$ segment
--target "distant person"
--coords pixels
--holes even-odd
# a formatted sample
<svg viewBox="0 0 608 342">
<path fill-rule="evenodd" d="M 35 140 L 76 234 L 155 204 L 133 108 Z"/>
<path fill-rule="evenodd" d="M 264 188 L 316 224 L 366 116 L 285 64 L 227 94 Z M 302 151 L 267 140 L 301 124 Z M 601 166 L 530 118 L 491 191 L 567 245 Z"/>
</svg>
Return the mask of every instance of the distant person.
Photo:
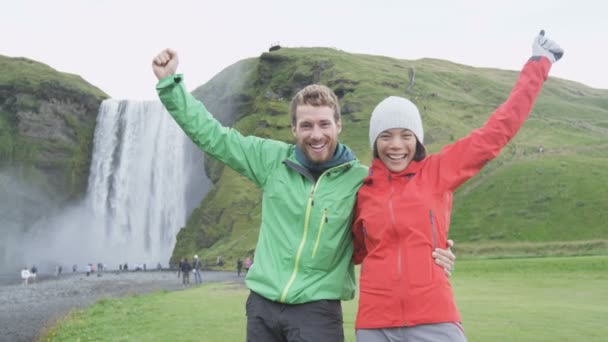
<svg viewBox="0 0 608 342">
<path fill-rule="evenodd" d="M 239 257 L 237 260 L 237 265 L 236 263 L 237 271 L 237 276 L 240 277 L 242 270 L 243 266 L 243 262 L 241 258 Z"/>
<path fill-rule="evenodd" d="M 85 270 L 86 276 L 89 277 L 92 271 L 92 267 L 90 263 L 88 263 L 87 265 L 86 263 Z"/>
<path fill-rule="evenodd" d="M 251 258 L 249 257 L 248 256 L 245 260 L 244 267 L 245 265 L 245 272 L 248 273 L 250 268 L 251 268 L 252 264 L 253 263 Z"/>
<path fill-rule="evenodd" d="M 123 266 L 123 271 L 128 271 L 128 263 L 125 263 Z"/>
<path fill-rule="evenodd" d="M 178 269 L 177 276 L 179 280 L 181 278 L 181 274 L 182 268 L 184 262 L 184 258 L 181 258 L 179 262 L 178 263 Z"/>
<path fill-rule="evenodd" d="M 262 216 L 256 248 L 255 264 L 250 260 L 244 264 L 247 270 L 246 285 L 251 290 L 246 307 L 248 341 L 285 341 L 288 336 L 297 335 L 304 341 L 344 341 L 341 301 L 353 299 L 355 291 L 355 275 L 352 260 L 353 243 L 350 225 L 357 191 L 367 173 L 367 168 L 360 164 L 348 147 L 337 141 L 342 128 L 339 100 L 335 93 L 325 85 L 309 85 L 296 93 L 290 104 L 291 131 L 297 143 L 292 144 L 270 139 L 242 135 L 235 129 L 222 126 L 186 88 L 183 75 L 176 74 L 178 63 L 177 52 L 166 48 L 153 59 L 152 68 L 158 80 L 156 87 L 161 102 L 184 131 L 199 148 L 245 177 L 262 190 Z"/>
<path fill-rule="evenodd" d="M 198 256 L 199 255 L 194 255 L 193 266 L 193 271 L 195 279 L 195 284 L 201 284 L 202 282 L 200 271 L 201 269 L 201 262 Z"/>
<path fill-rule="evenodd" d="M 156 269 L 157 267 L 157 271 L 161 271 L 162 270 L 162 266 L 160 262 L 158 263 Z"/>
<path fill-rule="evenodd" d="M 221 267 L 222 265 L 223 267 L 224 263 L 222 256 L 218 256 L 216 259 L 216 265 Z"/>
<path fill-rule="evenodd" d="M 184 258 L 181 266 L 182 278 L 182 283 L 184 286 L 190 284 L 190 273 L 192 269 L 192 267 L 187 258 Z"/>
<path fill-rule="evenodd" d="M 75 263 L 72 267 L 73 274 L 74 273 L 77 271 L 77 266 Z"/>
<path fill-rule="evenodd" d="M 21 276 L 23 283 L 24 286 L 27 286 L 29 281 L 30 275 L 31 275 L 29 269 L 26 267 L 24 267 L 21 271 Z"/>
<path fill-rule="evenodd" d="M 489 118 L 484 125 L 467 136 L 445 147 L 438 153 L 427 155 L 424 145 L 424 133 L 419 110 L 411 101 L 401 97 L 391 96 L 380 102 L 372 112 L 369 127 L 369 138 L 374 158 L 369 173 L 357 195 L 353 228 L 355 248 L 354 261 L 361 264 L 358 311 L 355 325 L 357 342 L 430 341 L 465 342 L 466 338 L 450 282 L 442 269 L 434 264 L 430 252 L 447 246 L 453 195 L 457 188 L 475 175 L 491 160 L 495 158 L 520 129 L 531 111 L 553 64 L 562 56 L 563 50 L 554 42 L 545 38 L 542 31 L 533 41 L 532 56 L 525 64 L 508 98 Z"/>
<path fill-rule="evenodd" d="M 33 265 L 30 270 L 30 277 L 33 283 L 36 283 L 37 276 L 37 272 L 38 270 L 36 266 L 37 265 Z"/>
<path fill-rule="evenodd" d="M 123 265 L 121 264 L 119 264 L 119 271 L 122 272 L 123 270 Z"/>
</svg>

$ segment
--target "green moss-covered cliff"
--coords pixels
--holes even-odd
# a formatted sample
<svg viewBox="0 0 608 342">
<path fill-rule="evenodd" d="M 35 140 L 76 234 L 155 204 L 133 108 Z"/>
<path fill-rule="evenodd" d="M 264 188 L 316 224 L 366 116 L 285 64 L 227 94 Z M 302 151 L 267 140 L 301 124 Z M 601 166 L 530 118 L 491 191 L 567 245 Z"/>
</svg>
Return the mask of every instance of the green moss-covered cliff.
<svg viewBox="0 0 608 342">
<path fill-rule="evenodd" d="M 292 142 L 288 112 L 289 101 L 296 91 L 309 83 L 322 83 L 333 89 L 340 98 L 343 116 L 341 140 L 352 148 L 363 162 L 369 163 L 368 120 L 373 107 L 387 95 L 407 96 L 418 105 L 422 113 L 427 147 L 432 153 L 482 125 L 495 108 L 505 100 L 517 77 L 517 71 L 476 68 L 440 60 L 426 59 L 412 61 L 376 56 L 353 54 L 327 48 L 283 48 L 230 66 L 194 92 L 221 121 L 234 126 L 244 133 Z M 524 128 L 496 160 L 490 163 L 482 172 L 459 189 L 454 200 L 451 237 L 460 242 L 525 241 L 539 242 L 608 239 L 607 219 L 608 198 L 604 195 L 608 178 L 608 92 L 566 80 L 549 78 Z M 172 260 L 197 253 L 210 265 L 221 254 L 231 267 L 237 258 L 252 254 L 255 246 L 260 218 L 261 193 L 244 178 L 212 160 L 206 168 L 216 186 L 190 217 L 185 228 L 180 231 Z"/>
<path fill-rule="evenodd" d="M 33 220 L 37 212 L 36 204 L 38 200 L 49 201 L 56 205 L 61 205 L 84 194 L 86 188 L 92 149 L 92 143 L 97 113 L 101 102 L 107 95 L 78 76 L 59 72 L 46 65 L 24 58 L 11 58 L 0 55 L 0 203 L 4 209 L 0 212 L 0 218 L 20 222 Z M 9 217 L 13 213 L 10 209 L 13 204 L 21 208 L 28 203 L 34 207 L 28 209 L 29 217 Z"/>
</svg>

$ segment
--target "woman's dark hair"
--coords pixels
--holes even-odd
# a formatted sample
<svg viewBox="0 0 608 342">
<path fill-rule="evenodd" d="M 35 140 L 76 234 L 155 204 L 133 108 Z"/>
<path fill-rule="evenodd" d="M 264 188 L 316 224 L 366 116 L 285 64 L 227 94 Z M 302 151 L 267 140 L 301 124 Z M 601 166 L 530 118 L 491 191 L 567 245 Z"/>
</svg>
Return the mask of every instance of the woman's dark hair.
<svg viewBox="0 0 608 342">
<path fill-rule="evenodd" d="M 421 144 L 417 139 L 416 147 L 416 151 L 415 155 L 413 159 L 414 161 L 418 162 L 422 160 L 426 157 L 426 149 L 423 144 Z"/>
</svg>

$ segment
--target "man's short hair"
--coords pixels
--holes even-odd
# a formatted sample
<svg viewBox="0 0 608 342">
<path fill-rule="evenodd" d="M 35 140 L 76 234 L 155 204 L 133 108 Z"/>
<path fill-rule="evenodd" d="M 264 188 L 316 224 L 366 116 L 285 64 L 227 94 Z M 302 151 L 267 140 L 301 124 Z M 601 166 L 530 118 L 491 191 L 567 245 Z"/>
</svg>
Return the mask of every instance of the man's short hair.
<svg viewBox="0 0 608 342">
<path fill-rule="evenodd" d="M 338 99 L 334 92 L 326 86 L 317 84 L 313 84 L 305 87 L 296 93 L 290 104 L 290 112 L 293 126 L 295 126 L 297 121 L 296 114 L 297 107 L 303 105 L 308 105 L 318 107 L 326 106 L 332 108 L 334 111 L 334 118 L 335 122 L 339 122 L 341 118 L 340 108 Z"/>
</svg>

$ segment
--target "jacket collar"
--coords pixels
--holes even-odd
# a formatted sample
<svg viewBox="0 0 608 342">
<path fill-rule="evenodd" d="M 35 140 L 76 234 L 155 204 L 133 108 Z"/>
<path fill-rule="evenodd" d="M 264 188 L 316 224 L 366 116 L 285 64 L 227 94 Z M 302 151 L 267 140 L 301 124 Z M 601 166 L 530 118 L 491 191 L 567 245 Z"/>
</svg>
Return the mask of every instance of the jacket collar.
<svg viewBox="0 0 608 342">
<path fill-rule="evenodd" d="M 317 173 L 320 174 L 326 170 L 349 162 L 355 160 L 355 156 L 351 149 L 345 145 L 338 143 L 332 159 L 326 162 L 319 164 L 320 163 L 315 163 L 306 157 L 306 156 L 302 151 L 300 146 L 298 145 L 295 146 L 295 157 L 298 162 L 313 173 Z"/>
<path fill-rule="evenodd" d="M 363 182 L 366 184 L 370 184 L 376 181 L 387 181 L 390 179 L 407 178 L 411 178 L 418 172 L 421 167 L 421 162 L 411 161 L 407 167 L 407 168 L 399 172 L 393 172 L 389 170 L 379 158 L 374 158 L 370 167 L 368 175 Z"/>
</svg>

